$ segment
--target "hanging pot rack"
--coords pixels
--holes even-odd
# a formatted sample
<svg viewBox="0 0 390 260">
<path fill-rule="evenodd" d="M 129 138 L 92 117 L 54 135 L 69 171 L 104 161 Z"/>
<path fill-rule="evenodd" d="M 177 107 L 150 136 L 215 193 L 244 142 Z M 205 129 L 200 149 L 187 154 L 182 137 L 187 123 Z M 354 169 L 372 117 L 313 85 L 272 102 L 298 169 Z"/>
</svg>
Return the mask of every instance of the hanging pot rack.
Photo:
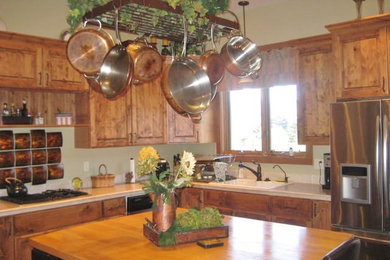
<svg viewBox="0 0 390 260">
<path fill-rule="evenodd" d="M 176 42 L 182 42 L 184 33 L 182 26 L 182 11 L 180 7 L 174 9 L 165 2 L 158 0 L 113 0 L 105 5 L 97 7 L 84 15 L 83 19 L 99 19 L 102 23 L 103 27 L 107 28 L 114 29 L 115 13 L 115 8 L 119 8 L 119 17 L 130 17 L 127 22 L 120 18 L 118 26 L 120 31 L 126 32 L 134 34 L 152 35 L 158 38 L 164 38 Z M 240 29 L 237 22 L 211 15 L 205 15 L 209 20 L 209 24 L 216 23 L 215 30 L 216 35 L 224 36 L 228 36 L 232 30 Z M 191 44 L 207 41 L 209 36 L 209 25 L 202 26 L 196 25 L 195 31 L 188 36 L 188 43 Z M 158 24 L 154 26 L 152 21 L 153 15 L 153 8 L 159 10 L 168 12 L 168 15 L 159 18 Z"/>
</svg>

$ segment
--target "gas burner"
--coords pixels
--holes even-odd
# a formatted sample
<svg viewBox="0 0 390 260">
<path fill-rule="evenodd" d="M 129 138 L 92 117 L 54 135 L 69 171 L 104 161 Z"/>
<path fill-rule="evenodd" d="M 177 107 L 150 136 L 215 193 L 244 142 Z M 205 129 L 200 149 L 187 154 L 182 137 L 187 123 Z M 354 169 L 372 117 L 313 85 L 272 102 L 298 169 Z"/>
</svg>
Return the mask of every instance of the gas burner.
<svg viewBox="0 0 390 260">
<path fill-rule="evenodd" d="M 40 202 L 52 201 L 64 199 L 84 195 L 88 195 L 88 193 L 75 190 L 67 189 L 59 189 L 57 190 L 47 190 L 41 193 L 31 194 L 27 194 L 26 196 L 20 197 L 1 197 L 0 199 L 19 204 L 26 204 Z"/>
</svg>

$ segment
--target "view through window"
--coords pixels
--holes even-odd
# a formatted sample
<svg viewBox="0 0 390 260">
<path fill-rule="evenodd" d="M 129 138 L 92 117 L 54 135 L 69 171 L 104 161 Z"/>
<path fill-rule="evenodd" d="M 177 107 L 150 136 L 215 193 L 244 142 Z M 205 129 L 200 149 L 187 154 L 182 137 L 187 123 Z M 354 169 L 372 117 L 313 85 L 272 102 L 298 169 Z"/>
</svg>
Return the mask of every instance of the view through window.
<svg viewBox="0 0 390 260">
<path fill-rule="evenodd" d="M 243 151 L 262 151 L 262 147 L 267 147 L 267 151 L 262 152 L 287 152 L 291 148 L 296 152 L 306 152 L 306 145 L 298 145 L 297 120 L 297 92 L 295 84 L 285 86 L 276 86 L 266 89 L 258 89 L 252 88 L 229 91 L 229 142 L 230 150 Z M 262 130 L 268 134 L 262 138 Z"/>
</svg>

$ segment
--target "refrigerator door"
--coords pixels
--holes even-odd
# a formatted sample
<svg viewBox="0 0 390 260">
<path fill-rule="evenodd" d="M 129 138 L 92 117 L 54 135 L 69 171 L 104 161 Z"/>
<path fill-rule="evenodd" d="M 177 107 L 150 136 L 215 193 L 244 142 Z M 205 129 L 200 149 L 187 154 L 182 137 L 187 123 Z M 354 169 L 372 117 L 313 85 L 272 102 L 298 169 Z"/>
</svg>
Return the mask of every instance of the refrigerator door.
<svg viewBox="0 0 390 260">
<path fill-rule="evenodd" d="M 382 131 L 383 139 L 382 144 L 383 150 L 382 154 L 383 168 L 383 225 L 384 231 L 390 231 L 390 180 L 389 176 L 390 172 L 390 164 L 389 166 L 390 160 L 390 123 L 390 100 L 382 100 Z"/>
<path fill-rule="evenodd" d="M 377 231 L 383 231 L 381 186 L 382 182 L 380 175 L 382 170 L 381 163 L 382 148 L 381 109 L 381 101 L 362 101 L 344 102 L 331 104 L 331 166 L 332 222 L 333 225 L 346 228 L 352 228 Z"/>
</svg>

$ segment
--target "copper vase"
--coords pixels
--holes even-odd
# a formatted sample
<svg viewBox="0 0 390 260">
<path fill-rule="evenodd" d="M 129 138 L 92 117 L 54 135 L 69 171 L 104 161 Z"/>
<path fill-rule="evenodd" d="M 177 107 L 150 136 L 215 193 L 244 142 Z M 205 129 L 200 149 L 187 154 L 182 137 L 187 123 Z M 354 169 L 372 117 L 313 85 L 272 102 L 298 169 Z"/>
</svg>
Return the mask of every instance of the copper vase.
<svg viewBox="0 0 390 260">
<path fill-rule="evenodd" d="M 159 232 L 164 232 L 169 229 L 175 220 L 176 214 L 176 205 L 174 193 L 170 193 L 171 198 L 170 202 L 166 202 L 164 203 L 162 199 L 162 195 L 158 196 L 155 202 L 156 205 L 153 209 L 152 215 L 153 221 L 156 225 L 156 230 Z"/>
</svg>

